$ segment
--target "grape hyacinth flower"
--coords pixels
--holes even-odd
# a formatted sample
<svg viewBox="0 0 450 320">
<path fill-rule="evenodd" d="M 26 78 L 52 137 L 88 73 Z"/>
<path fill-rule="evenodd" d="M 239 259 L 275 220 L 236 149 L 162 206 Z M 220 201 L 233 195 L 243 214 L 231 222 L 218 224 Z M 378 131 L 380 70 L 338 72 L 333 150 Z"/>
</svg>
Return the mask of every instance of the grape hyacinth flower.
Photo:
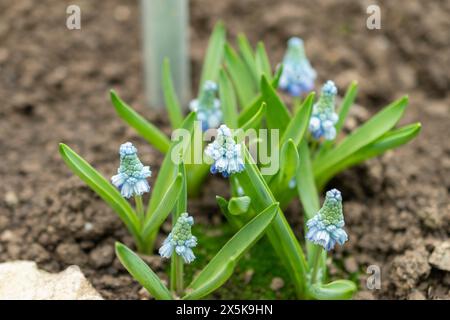
<svg viewBox="0 0 450 320">
<path fill-rule="evenodd" d="M 178 219 L 175 224 L 172 230 L 164 241 L 163 244 L 159 250 L 160 255 L 165 258 L 170 258 L 174 251 L 180 256 L 182 257 L 185 263 L 190 263 L 195 260 L 195 256 L 191 248 L 195 247 L 197 244 L 197 238 L 191 234 L 191 228 L 194 223 L 193 217 L 189 216 L 188 213 L 183 213 Z"/>
<path fill-rule="evenodd" d="M 111 178 L 112 183 L 120 190 L 122 197 L 129 198 L 133 196 L 140 196 L 145 193 L 150 191 L 150 186 L 147 180 L 147 178 L 151 176 L 151 171 L 149 166 L 144 166 L 139 159 L 137 155 L 137 150 L 130 141 L 120 145 L 119 155 L 120 153 L 120 165 L 118 169 L 118 173 Z"/>
<path fill-rule="evenodd" d="M 321 94 L 318 101 L 314 104 L 310 121 L 309 125 L 309 129 L 314 139 L 319 139 L 323 137 L 326 140 L 331 140 L 335 139 L 336 135 L 336 130 L 335 125 L 338 120 L 338 116 L 335 111 L 335 97 L 337 94 L 337 89 L 333 81 L 329 80 L 323 85 L 321 90 Z"/>
<path fill-rule="evenodd" d="M 336 189 L 332 189 L 326 193 L 326 197 L 323 206 L 316 215 L 307 222 L 308 231 L 305 238 L 313 243 L 321 246 L 328 251 L 334 248 L 336 243 L 343 245 L 348 240 L 348 236 L 343 228 L 345 224 L 344 221 L 342 206 L 342 197 L 340 192 Z"/>
<path fill-rule="evenodd" d="M 214 161 L 209 171 L 213 174 L 219 172 L 225 178 L 231 175 L 231 174 L 241 172 L 244 168 L 244 163 L 241 152 L 241 145 L 236 143 L 229 128 L 225 125 L 221 125 L 218 129 L 217 137 L 214 141 L 208 145 L 205 151 L 205 154 Z"/>
<path fill-rule="evenodd" d="M 190 106 L 191 111 L 197 112 L 197 120 L 201 121 L 202 125 L 202 130 L 205 131 L 211 128 L 217 128 L 220 124 L 222 120 L 222 116 L 221 105 L 220 100 L 216 98 L 216 93 L 218 88 L 215 82 L 207 80 L 204 84 L 198 98 L 191 101 Z"/>
<path fill-rule="evenodd" d="M 294 97 L 299 96 L 310 91 L 314 88 L 314 82 L 317 75 L 306 56 L 304 48 L 303 40 L 296 37 L 294 37 L 288 40 L 288 47 L 285 55 L 283 59 L 283 69 L 279 84 L 280 89 L 287 92 Z"/>
</svg>

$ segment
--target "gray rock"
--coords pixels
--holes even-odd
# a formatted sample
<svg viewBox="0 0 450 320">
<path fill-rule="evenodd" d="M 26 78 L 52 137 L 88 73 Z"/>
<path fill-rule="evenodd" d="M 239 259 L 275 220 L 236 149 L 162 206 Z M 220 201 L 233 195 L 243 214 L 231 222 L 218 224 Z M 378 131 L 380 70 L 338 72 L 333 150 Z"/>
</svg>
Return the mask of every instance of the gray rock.
<svg viewBox="0 0 450 320">
<path fill-rule="evenodd" d="M 71 266 L 59 273 L 54 274 L 38 269 L 36 263 L 32 261 L 13 261 L 0 264 L 0 300 L 102 300 L 101 296 L 91 285 L 80 270 L 78 266 Z"/>
<path fill-rule="evenodd" d="M 438 269 L 446 271 L 450 271 L 450 241 L 446 241 L 438 244 L 436 246 L 429 258 L 429 263 L 434 267 Z"/>
</svg>

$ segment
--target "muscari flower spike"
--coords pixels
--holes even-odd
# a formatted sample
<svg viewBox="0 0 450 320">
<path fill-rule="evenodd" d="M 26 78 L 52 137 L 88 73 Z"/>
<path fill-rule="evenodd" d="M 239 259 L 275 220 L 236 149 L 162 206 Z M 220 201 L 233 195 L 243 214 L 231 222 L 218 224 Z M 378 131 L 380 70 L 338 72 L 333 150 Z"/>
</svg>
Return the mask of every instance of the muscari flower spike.
<svg viewBox="0 0 450 320">
<path fill-rule="evenodd" d="M 325 201 L 322 207 L 316 215 L 307 222 L 308 231 L 305 237 L 310 241 L 321 246 L 328 251 L 334 248 L 336 243 L 343 245 L 348 240 L 348 236 L 343 228 L 345 224 L 344 221 L 342 206 L 342 197 L 340 192 L 336 189 L 332 189 L 326 193 Z"/>
<path fill-rule="evenodd" d="M 323 137 L 326 140 L 331 140 L 335 139 L 336 135 L 336 131 L 335 126 L 338 120 L 338 116 L 335 111 L 335 97 L 337 94 L 337 89 L 333 81 L 329 80 L 323 85 L 321 90 L 321 94 L 318 101 L 314 104 L 310 121 L 309 125 L 309 129 L 314 139 L 319 139 Z"/>
<path fill-rule="evenodd" d="M 229 128 L 225 125 L 221 125 L 217 131 L 217 136 L 215 140 L 206 147 L 205 154 L 214 161 L 209 171 L 214 174 L 218 172 L 225 178 L 231 175 L 231 174 L 240 172 L 244 170 L 244 163 L 241 152 L 241 145 L 236 143 Z"/>
<path fill-rule="evenodd" d="M 216 98 L 216 93 L 218 88 L 215 82 L 207 80 L 204 84 L 198 98 L 199 99 L 195 99 L 190 102 L 190 109 L 197 113 L 197 120 L 201 121 L 202 125 L 202 130 L 205 131 L 210 128 L 217 128 L 220 124 L 222 120 L 222 116 L 221 105 L 220 100 Z"/>
<path fill-rule="evenodd" d="M 182 257 L 185 263 L 190 263 L 195 260 L 195 256 L 191 248 L 195 247 L 197 244 L 197 238 L 191 234 L 191 228 L 194 223 L 193 217 L 189 216 L 188 213 L 183 213 L 178 219 L 175 224 L 172 230 L 164 241 L 163 244 L 159 250 L 160 255 L 165 258 L 170 258 L 174 251 L 180 256 Z"/>
<path fill-rule="evenodd" d="M 139 159 L 137 155 L 137 150 L 130 141 L 120 145 L 119 155 L 120 153 L 120 165 L 118 169 L 118 173 L 111 178 L 112 183 L 120 190 L 122 196 L 126 198 L 136 195 L 141 195 L 146 192 L 150 192 L 150 186 L 147 180 L 147 178 L 151 176 L 151 171 L 149 166 L 144 166 Z"/>
<path fill-rule="evenodd" d="M 310 91 L 314 88 L 314 82 L 317 75 L 306 56 L 304 48 L 303 40 L 296 37 L 294 37 L 288 40 L 288 47 L 285 55 L 283 59 L 283 70 L 279 82 L 279 88 L 293 96 L 299 96 Z"/>
</svg>

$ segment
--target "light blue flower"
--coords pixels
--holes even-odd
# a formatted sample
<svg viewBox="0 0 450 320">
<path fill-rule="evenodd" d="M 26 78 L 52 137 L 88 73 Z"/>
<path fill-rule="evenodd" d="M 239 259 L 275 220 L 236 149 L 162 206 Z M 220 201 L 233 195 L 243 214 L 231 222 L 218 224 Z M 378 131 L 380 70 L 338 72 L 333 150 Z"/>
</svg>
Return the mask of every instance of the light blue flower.
<svg viewBox="0 0 450 320">
<path fill-rule="evenodd" d="M 118 169 L 118 173 L 111 178 L 112 183 L 120 190 L 122 197 L 129 198 L 135 195 L 141 195 L 146 192 L 150 192 L 150 186 L 147 180 L 147 178 L 151 176 L 151 171 L 149 166 L 144 166 L 139 159 L 137 155 L 137 149 L 129 141 L 120 146 L 120 165 Z"/>
<path fill-rule="evenodd" d="M 307 239 L 312 242 L 323 247 L 328 251 L 334 248 L 335 244 L 343 245 L 348 239 L 348 235 L 343 228 L 345 224 L 344 221 L 342 206 L 342 197 L 340 192 L 336 189 L 332 189 L 326 193 L 325 201 L 322 207 L 316 215 L 307 222 L 308 231 L 306 235 Z"/>
<path fill-rule="evenodd" d="M 279 82 L 279 87 L 293 96 L 299 96 L 310 91 L 314 88 L 314 82 L 317 75 L 306 56 L 304 48 L 303 40 L 296 37 L 294 37 L 288 40 L 288 47 L 285 55 L 283 59 L 283 70 Z"/>
<path fill-rule="evenodd" d="M 218 88 L 215 82 L 209 80 L 204 83 L 199 96 L 198 99 L 195 99 L 190 102 L 190 109 L 197 113 L 197 120 L 201 121 L 202 125 L 202 130 L 205 131 L 211 128 L 217 128 L 222 121 L 222 113 L 220 100 L 216 98 L 216 95 Z"/>
<path fill-rule="evenodd" d="M 217 131 L 217 136 L 215 140 L 206 147 L 205 154 L 214 161 L 209 171 L 214 174 L 218 172 L 225 178 L 231 175 L 231 174 L 241 172 L 244 168 L 244 164 L 241 152 L 241 145 L 237 144 L 236 143 L 229 128 L 225 125 L 221 125 Z"/>
<path fill-rule="evenodd" d="M 331 140 L 335 139 L 336 135 L 336 130 L 335 125 L 338 120 L 338 116 L 335 111 L 335 97 L 337 94 L 337 89 L 333 81 L 329 80 L 323 85 L 321 90 L 321 94 L 318 101 L 314 104 L 310 121 L 309 125 L 309 129 L 314 139 L 321 139 L 322 137 L 326 140 Z"/>
<path fill-rule="evenodd" d="M 189 216 L 188 213 L 183 213 L 178 219 L 175 224 L 172 230 L 164 241 L 162 246 L 160 247 L 159 252 L 160 255 L 165 258 L 170 258 L 174 252 L 183 258 L 185 263 L 190 263 L 195 260 L 195 256 L 191 248 L 195 247 L 197 244 L 197 238 L 191 234 L 191 228 L 194 223 L 193 217 Z"/>
</svg>

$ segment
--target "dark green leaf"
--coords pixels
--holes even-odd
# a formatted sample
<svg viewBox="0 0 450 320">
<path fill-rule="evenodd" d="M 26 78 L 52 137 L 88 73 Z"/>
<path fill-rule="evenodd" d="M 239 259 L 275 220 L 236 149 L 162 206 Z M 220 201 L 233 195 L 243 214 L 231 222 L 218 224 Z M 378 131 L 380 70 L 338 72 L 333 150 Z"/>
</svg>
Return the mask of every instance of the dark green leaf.
<svg viewBox="0 0 450 320">
<path fill-rule="evenodd" d="M 408 102 L 407 96 L 394 102 L 382 110 L 347 137 L 338 145 L 333 149 L 328 152 L 322 157 L 316 159 L 313 164 L 316 178 L 324 174 L 326 171 L 335 166 L 344 159 L 348 157 L 361 148 L 371 143 L 380 137 L 394 126 L 401 118 Z"/>
<path fill-rule="evenodd" d="M 291 116 L 287 108 L 275 91 L 271 84 L 268 81 L 265 76 L 262 76 L 261 81 L 261 91 L 263 96 L 263 100 L 267 103 L 267 110 L 266 112 L 267 116 L 266 118 L 268 129 L 279 129 L 281 135 L 283 134 L 290 121 Z"/>
<path fill-rule="evenodd" d="M 173 298 L 169 291 L 159 278 L 148 266 L 142 259 L 131 250 L 124 245 L 116 241 L 115 249 L 116 247 L 116 253 L 119 259 L 123 265 L 133 277 L 137 281 L 155 298 L 159 300 L 172 300 Z"/>
<path fill-rule="evenodd" d="M 236 96 L 234 91 L 233 86 L 226 73 L 221 69 L 219 73 L 219 95 L 223 114 L 223 118 L 224 122 L 228 127 L 233 129 L 237 129 L 238 125 L 237 118 L 238 117 Z"/>
<path fill-rule="evenodd" d="M 123 101 L 117 95 L 112 89 L 110 94 L 113 105 L 120 118 L 121 118 L 132 127 L 145 139 L 152 145 L 157 149 L 163 153 L 167 152 L 169 148 L 170 142 L 166 135 L 153 125 L 146 120 Z"/>
<path fill-rule="evenodd" d="M 118 190 L 113 186 L 99 173 L 88 163 L 69 147 L 61 142 L 59 145 L 59 151 L 63 159 L 70 169 L 106 202 L 111 206 L 133 235 L 135 239 L 139 239 L 139 221 L 134 211 L 128 202 L 123 198 Z"/>
<path fill-rule="evenodd" d="M 259 214 L 248 223 L 233 236 L 214 257 L 208 264 L 192 282 L 188 287 L 188 294 L 182 299 L 198 299 L 203 297 L 220 287 L 232 274 L 235 266 L 240 257 L 260 238 L 275 216 L 279 205 L 275 202 Z"/>
</svg>

